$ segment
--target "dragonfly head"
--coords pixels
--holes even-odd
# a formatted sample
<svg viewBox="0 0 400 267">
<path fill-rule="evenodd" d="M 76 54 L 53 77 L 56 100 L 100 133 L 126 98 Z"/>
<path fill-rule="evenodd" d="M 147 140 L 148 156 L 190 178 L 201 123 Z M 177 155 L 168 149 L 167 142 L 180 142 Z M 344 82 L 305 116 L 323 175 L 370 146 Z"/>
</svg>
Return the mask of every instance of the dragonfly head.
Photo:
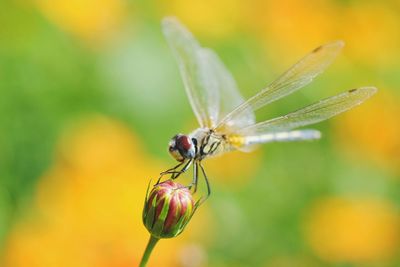
<svg viewBox="0 0 400 267">
<path fill-rule="evenodd" d="M 174 158 L 178 161 L 182 162 L 186 159 L 190 159 L 195 157 L 196 151 L 195 145 L 193 141 L 189 136 L 181 134 L 178 134 L 173 137 L 169 143 L 169 151 L 173 158 Z"/>
</svg>

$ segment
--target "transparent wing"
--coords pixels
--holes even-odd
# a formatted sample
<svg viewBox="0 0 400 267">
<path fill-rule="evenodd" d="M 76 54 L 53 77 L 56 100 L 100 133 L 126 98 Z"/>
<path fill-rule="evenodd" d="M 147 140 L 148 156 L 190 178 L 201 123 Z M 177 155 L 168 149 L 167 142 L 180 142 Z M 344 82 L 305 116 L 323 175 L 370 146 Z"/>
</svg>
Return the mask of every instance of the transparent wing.
<svg viewBox="0 0 400 267">
<path fill-rule="evenodd" d="M 236 82 L 231 74 L 227 69 L 216 53 L 209 49 L 204 49 L 208 59 L 210 67 L 212 71 L 215 75 L 217 83 L 216 85 L 218 89 L 220 96 L 219 111 L 218 116 L 218 120 L 223 118 L 230 112 L 245 101 L 239 92 Z M 230 121 L 230 125 L 225 125 L 229 127 L 241 128 L 255 123 L 255 116 L 252 110 L 248 109 L 242 113 L 242 116 L 238 117 Z"/>
<path fill-rule="evenodd" d="M 361 87 L 363 88 L 354 89 L 347 91 L 332 97 L 327 98 L 299 110 L 286 115 L 262 122 L 243 128 L 236 133 L 243 136 L 260 136 L 267 135 L 271 133 L 280 133 L 304 126 L 317 123 L 332 117 L 350 109 L 360 104 L 374 94 L 378 90 L 374 87 Z"/>
<path fill-rule="evenodd" d="M 175 18 L 170 17 L 163 20 L 163 31 L 166 38 L 175 55 L 179 65 L 185 88 L 190 103 L 197 119 L 201 127 L 205 127 L 214 128 L 217 124 L 218 120 L 226 115 L 236 107 L 243 103 L 244 101 L 238 90 L 235 80 L 219 58 L 212 50 L 201 47 L 192 34 Z M 243 127 L 254 123 L 255 119 L 253 112 L 250 110 L 242 113 L 241 117 L 231 121 L 232 125 Z"/>
<path fill-rule="evenodd" d="M 201 127 L 208 127 L 215 126 L 219 110 L 219 92 L 216 88 L 217 82 L 215 75 L 209 66 L 208 55 L 209 53 L 202 48 L 190 32 L 176 19 L 172 17 L 167 17 L 162 22 L 163 32 L 170 46 L 173 51 L 179 66 L 185 89 L 194 113 Z"/>
<path fill-rule="evenodd" d="M 216 128 L 219 129 L 231 124 L 250 110 L 254 111 L 268 104 L 294 92 L 309 83 L 329 65 L 334 59 L 340 51 L 344 44 L 342 41 L 331 42 L 315 49 L 303 58 L 268 86 L 242 104 L 237 107 L 221 120 Z"/>
</svg>

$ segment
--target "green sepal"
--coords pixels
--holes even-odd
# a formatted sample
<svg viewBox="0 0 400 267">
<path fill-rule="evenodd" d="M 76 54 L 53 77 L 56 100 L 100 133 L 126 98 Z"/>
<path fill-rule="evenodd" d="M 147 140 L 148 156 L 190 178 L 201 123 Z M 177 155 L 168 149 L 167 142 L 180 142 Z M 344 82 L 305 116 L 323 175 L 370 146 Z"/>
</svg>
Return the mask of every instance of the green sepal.
<svg viewBox="0 0 400 267">
<path fill-rule="evenodd" d="M 169 196 L 164 199 L 163 207 L 158 218 L 155 218 L 155 222 L 150 233 L 159 238 L 164 238 L 163 233 L 164 226 L 165 220 L 168 214 L 170 202 Z"/>
<path fill-rule="evenodd" d="M 179 233 L 179 228 L 176 227 L 177 223 L 185 216 L 181 216 L 178 222 L 174 222 L 171 227 L 172 228 L 166 229 L 164 229 L 164 233 L 163 234 L 164 238 L 169 238 L 176 237 Z M 175 211 L 174 218 L 177 218 L 179 213 L 181 212 L 181 203 L 178 202 L 179 208 L 178 207 Z"/>
<path fill-rule="evenodd" d="M 151 232 L 151 230 L 153 227 L 154 222 L 155 218 L 156 208 L 156 204 L 155 206 L 157 199 L 155 198 L 153 198 L 152 202 L 149 209 L 148 210 L 147 214 L 145 216 L 145 221 L 144 223 L 147 229 Z"/>
<path fill-rule="evenodd" d="M 149 181 L 148 185 L 147 186 L 145 197 L 143 210 L 142 215 L 142 220 L 145 225 L 146 225 L 145 220 L 146 222 L 146 207 L 148 199 L 149 190 L 151 182 L 152 182 L 152 177 Z"/>
<path fill-rule="evenodd" d="M 181 216 L 180 218 L 169 231 L 170 233 L 168 236 L 168 238 L 176 237 L 177 236 L 181 233 L 182 233 L 188 223 L 193 215 L 194 211 L 194 208 L 193 210 L 191 204 L 186 211 L 184 216 Z"/>
<path fill-rule="evenodd" d="M 185 216 L 181 216 L 180 218 L 174 225 L 170 230 L 171 236 L 168 237 L 175 237 L 180 234 L 183 230 L 185 226 L 187 218 L 186 214 Z"/>
</svg>

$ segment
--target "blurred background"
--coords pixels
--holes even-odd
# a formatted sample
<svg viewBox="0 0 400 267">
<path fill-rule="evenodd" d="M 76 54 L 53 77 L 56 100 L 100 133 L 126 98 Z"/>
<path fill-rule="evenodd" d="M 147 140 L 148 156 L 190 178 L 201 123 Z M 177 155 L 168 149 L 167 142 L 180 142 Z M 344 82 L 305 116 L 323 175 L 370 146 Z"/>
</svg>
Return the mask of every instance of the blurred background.
<svg viewBox="0 0 400 267">
<path fill-rule="evenodd" d="M 167 152 L 168 141 L 176 133 L 190 131 L 198 126 L 186 97 L 176 63 L 161 33 L 160 20 L 167 15 L 175 15 L 195 34 L 202 44 L 216 50 L 233 74 L 246 98 L 257 92 L 313 48 L 332 40 L 341 39 L 347 42 L 344 50 L 331 67 L 310 85 L 299 92 L 257 112 L 258 120 L 270 118 L 299 108 L 317 100 L 355 87 L 373 85 L 379 88 L 379 93 L 360 107 L 316 126 L 323 134 L 323 139 L 313 142 L 268 144 L 250 154 L 234 153 L 204 162 L 212 184 L 213 194 L 197 213 L 183 234 L 174 239 L 160 241 L 148 265 L 166 267 L 325 266 L 400 266 L 400 71 L 400 1 L 323 0 L 243 1 L 238 0 L 204 1 L 170 0 L 148 1 L 106 0 L 3 0 L 0 11 L 0 267 L 95 266 L 137 266 L 149 236 L 141 221 L 141 212 L 148 180 L 176 163 Z"/>
</svg>

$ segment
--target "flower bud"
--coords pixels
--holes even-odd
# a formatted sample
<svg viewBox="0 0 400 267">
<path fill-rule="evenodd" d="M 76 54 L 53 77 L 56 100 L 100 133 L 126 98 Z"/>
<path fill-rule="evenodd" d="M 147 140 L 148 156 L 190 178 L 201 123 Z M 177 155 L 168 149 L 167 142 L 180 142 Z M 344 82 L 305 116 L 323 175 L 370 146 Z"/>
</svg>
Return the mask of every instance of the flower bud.
<svg viewBox="0 0 400 267">
<path fill-rule="evenodd" d="M 171 179 L 155 185 L 148 195 L 147 194 L 143 214 L 143 222 L 148 231 L 156 238 L 169 238 L 177 236 L 182 232 L 192 216 L 197 206 L 194 202 L 190 190 L 182 185 L 174 182 Z"/>
</svg>

